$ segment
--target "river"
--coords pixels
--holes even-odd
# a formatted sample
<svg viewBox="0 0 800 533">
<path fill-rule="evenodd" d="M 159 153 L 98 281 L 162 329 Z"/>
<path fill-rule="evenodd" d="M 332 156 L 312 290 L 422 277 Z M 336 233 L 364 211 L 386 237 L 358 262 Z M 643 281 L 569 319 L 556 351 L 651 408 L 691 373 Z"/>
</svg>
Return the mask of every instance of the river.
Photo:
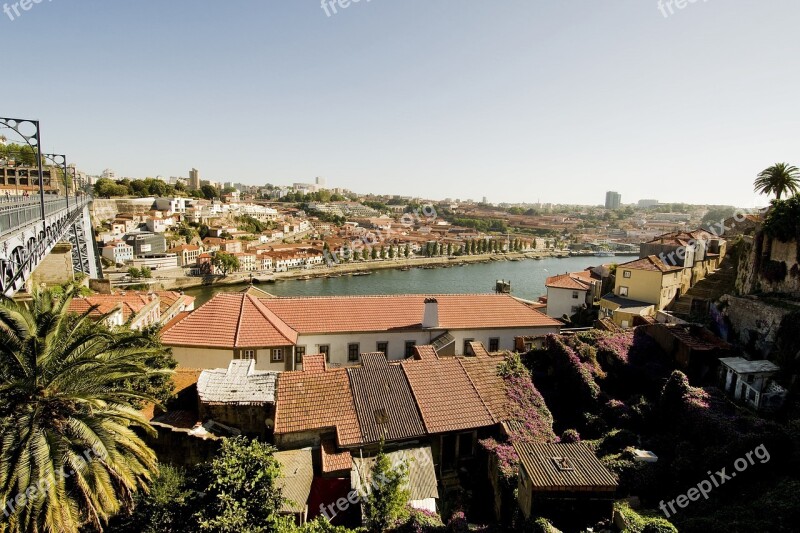
<svg viewBox="0 0 800 533">
<path fill-rule="evenodd" d="M 401 294 L 444 294 L 489 293 L 494 291 L 496 279 L 510 281 L 513 295 L 524 299 L 535 300 L 546 293 L 545 283 L 547 277 L 572 271 L 579 271 L 588 267 L 616 260 L 609 258 L 589 257 L 549 258 L 540 260 L 502 261 L 454 266 L 448 268 L 374 271 L 370 276 L 344 276 L 336 278 L 319 278 L 307 280 L 289 280 L 258 284 L 259 288 L 274 295 L 283 297 L 294 296 L 384 295 Z M 218 286 L 186 289 L 186 293 L 196 297 L 195 307 L 199 307 L 219 292 L 231 292 L 243 290 L 241 285 L 222 285 Z M 623 262 L 635 258 L 619 257 L 616 261 Z"/>
</svg>

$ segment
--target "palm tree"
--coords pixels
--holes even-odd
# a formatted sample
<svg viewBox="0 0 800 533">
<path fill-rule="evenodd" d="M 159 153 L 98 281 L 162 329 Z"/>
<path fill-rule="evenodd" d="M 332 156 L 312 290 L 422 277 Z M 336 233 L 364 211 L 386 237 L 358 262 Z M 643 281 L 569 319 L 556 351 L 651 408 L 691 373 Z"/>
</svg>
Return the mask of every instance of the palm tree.
<svg viewBox="0 0 800 533">
<path fill-rule="evenodd" d="M 754 184 L 756 192 L 768 195 L 774 193 L 779 201 L 785 192 L 795 196 L 800 190 L 800 171 L 797 167 L 784 163 L 778 163 L 760 172 Z"/>
<path fill-rule="evenodd" d="M 143 361 L 164 351 L 159 343 L 141 333 L 119 328 L 111 330 L 89 318 L 90 310 L 82 315 L 69 314 L 68 307 L 74 291 L 70 289 L 57 298 L 49 291 L 37 291 L 28 306 L 8 299 L 0 300 L 0 506 L 4 506 L 0 532 L 72 532 L 84 527 L 100 531 L 111 516 L 123 509 L 129 509 L 136 490 L 143 489 L 157 471 L 155 455 L 132 429 L 137 427 L 149 432 L 153 431 L 140 412 L 132 407 L 132 401 L 153 401 L 147 394 L 137 392 L 130 382 L 160 375 L 165 371 L 147 369 Z"/>
</svg>

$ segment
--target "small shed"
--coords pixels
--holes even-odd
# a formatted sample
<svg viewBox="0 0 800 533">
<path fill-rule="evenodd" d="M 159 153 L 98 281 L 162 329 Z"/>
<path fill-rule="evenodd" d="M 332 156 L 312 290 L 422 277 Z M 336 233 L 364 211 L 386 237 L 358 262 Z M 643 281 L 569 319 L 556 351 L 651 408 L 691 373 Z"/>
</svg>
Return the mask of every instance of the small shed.
<svg viewBox="0 0 800 533">
<path fill-rule="evenodd" d="M 614 474 L 605 467 L 586 443 L 515 443 L 514 447 L 520 459 L 520 466 L 518 490 L 518 502 L 525 518 L 544 516 L 562 527 L 577 528 L 613 517 L 613 505 L 618 482 Z"/>
<path fill-rule="evenodd" d="M 720 358 L 721 367 L 720 376 L 724 389 L 729 396 L 741 401 L 757 410 L 762 409 L 775 409 L 781 406 L 788 392 L 773 380 L 772 376 L 780 370 L 777 365 L 767 360 L 748 360 L 740 357 Z"/>
<path fill-rule="evenodd" d="M 281 514 L 294 516 L 296 525 L 303 525 L 308 520 L 308 502 L 314 477 L 312 448 L 303 448 L 305 449 L 275 452 L 274 456 L 281 466 L 281 476 L 278 481 L 278 485 L 281 489 L 284 500 Z"/>
<path fill-rule="evenodd" d="M 262 436 L 267 436 L 273 427 L 276 384 L 278 373 L 255 370 L 255 360 L 233 360 L 227 369 L 204 370 L 198 379 L 197 386 L 200 416 L 202 420 L 211 419 L 235 427 L 247 434 Z"/>
</svg>

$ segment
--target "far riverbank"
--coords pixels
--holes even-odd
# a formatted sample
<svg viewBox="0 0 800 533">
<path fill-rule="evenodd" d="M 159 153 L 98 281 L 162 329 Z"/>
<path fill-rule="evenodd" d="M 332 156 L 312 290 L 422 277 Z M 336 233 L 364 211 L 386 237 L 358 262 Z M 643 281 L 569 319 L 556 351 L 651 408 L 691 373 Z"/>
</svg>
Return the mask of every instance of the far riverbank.
<svg viewBox="0 0 800 533">
<path fill-rule="evenodd" d="M 226 285 L 239 285 L 250 282 L 252 276 L 254 283 L 269 283 L 277 281 L 302 280 L 368 273 L 385 270 L 399 270 L 421 268 L 444 268 L 462 265 L 509 261 L 540 260 L 551 258 L 563 259 L 570 257 L 566 252 L 532 252 L 520 253 L 516 253 L 455 256 L 447 257 L 420 257 L 350 262 L 331 266 L 322 266 L 311 269 L 298 269 L 287 272 L 270 273 L 262 272 L 228 274 L 226 277 L 217 276 L 209 277 L 179 277 L 158 279 L 159 284 L 166 290 L 173 290 Z"/>
</svg>

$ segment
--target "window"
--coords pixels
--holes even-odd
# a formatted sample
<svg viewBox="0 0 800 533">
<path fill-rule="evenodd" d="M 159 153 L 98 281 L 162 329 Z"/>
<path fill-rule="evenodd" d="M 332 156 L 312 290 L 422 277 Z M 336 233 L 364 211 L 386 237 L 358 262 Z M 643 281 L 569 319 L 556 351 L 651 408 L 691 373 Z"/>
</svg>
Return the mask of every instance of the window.
<svg viewBox="0 0 800 533">
<path fill-rule="evenodd" d="M 628 270 L 624 270 L 623 273 L 623 277 L 626 278 L 631 278 L 632 272 Z"/>
<path fill-rule="evenodd" d="M 625 297 L 629 296 L 628 295 L 628 287 L 624 286 L 621 286 L 619 291 L 619 295 Z"/>
<path fill-rule="evenodd" d="M 498 338 L 490 338 L 489 341 L 489 351 L 491 352 L 495 352 L 499 351 L 499 345 L 500 339 Z"/>
<path fill-rule="evenodd" d="M 415 351 L 416 341 L 406 341 L 405 344 L 405 357 L 412 357 L 415 353 Z"/>
<path fill-rule="evenodd" d="M 388 355 L 388 342 L 378 342 L 376 351 L 384 353 L 384 355 Z"/>
<path fill-rule="evenodd" d="M 254 360 L 255 358 L 255 350 L 243 350 L 240 354 L 240 359 L 247 360 Z"/>
<path fill-rule="evenodd" d="M 303 360 L 303 358 L 306 354 L 306 347 L 304 346 L 297 346 L 295 349 L 295 360 L 296 364 L 302 364 Z"/>
<path fill-rule="evenodd" d="M 283 349 L 273 349 L 272 352 L 272 359 L 271 357 L 272 362 L 282 362 L 283 360 Z"/>
<path fill-rule="evenodd" d="M 552 457 L 552 460 L 558 470 L 562 471 L 573 471 L 574 467 L 569 459 L 565 457 Z"/>
<path fill-rule="evenodd" d="M 348 362 L 355 362 L 359 361 L 360 357 L 360 349 L 358 343 L 352 343 L 348 345 Z"/>
<path fill-rule="evenodd" d="M 330 346 L 328 345 L 319 345 L 319 353 L 325 356 L 326 362 L 330 362 Z"/>
<path fill-rule="evenodd" d="M 473 356 L 475 355 L 470 345 L 470 343 L 474 341 L 474 339 L 465 339 L 464 342 L 463 355 L 466 356 Z"/>
<path fill-rule="evenodd" d="M 578 299 L 579 297 L 579 292 L 577 291 L 573 291 L 572 294 L 572 298 L 574 299 Z"/>
</svg>

